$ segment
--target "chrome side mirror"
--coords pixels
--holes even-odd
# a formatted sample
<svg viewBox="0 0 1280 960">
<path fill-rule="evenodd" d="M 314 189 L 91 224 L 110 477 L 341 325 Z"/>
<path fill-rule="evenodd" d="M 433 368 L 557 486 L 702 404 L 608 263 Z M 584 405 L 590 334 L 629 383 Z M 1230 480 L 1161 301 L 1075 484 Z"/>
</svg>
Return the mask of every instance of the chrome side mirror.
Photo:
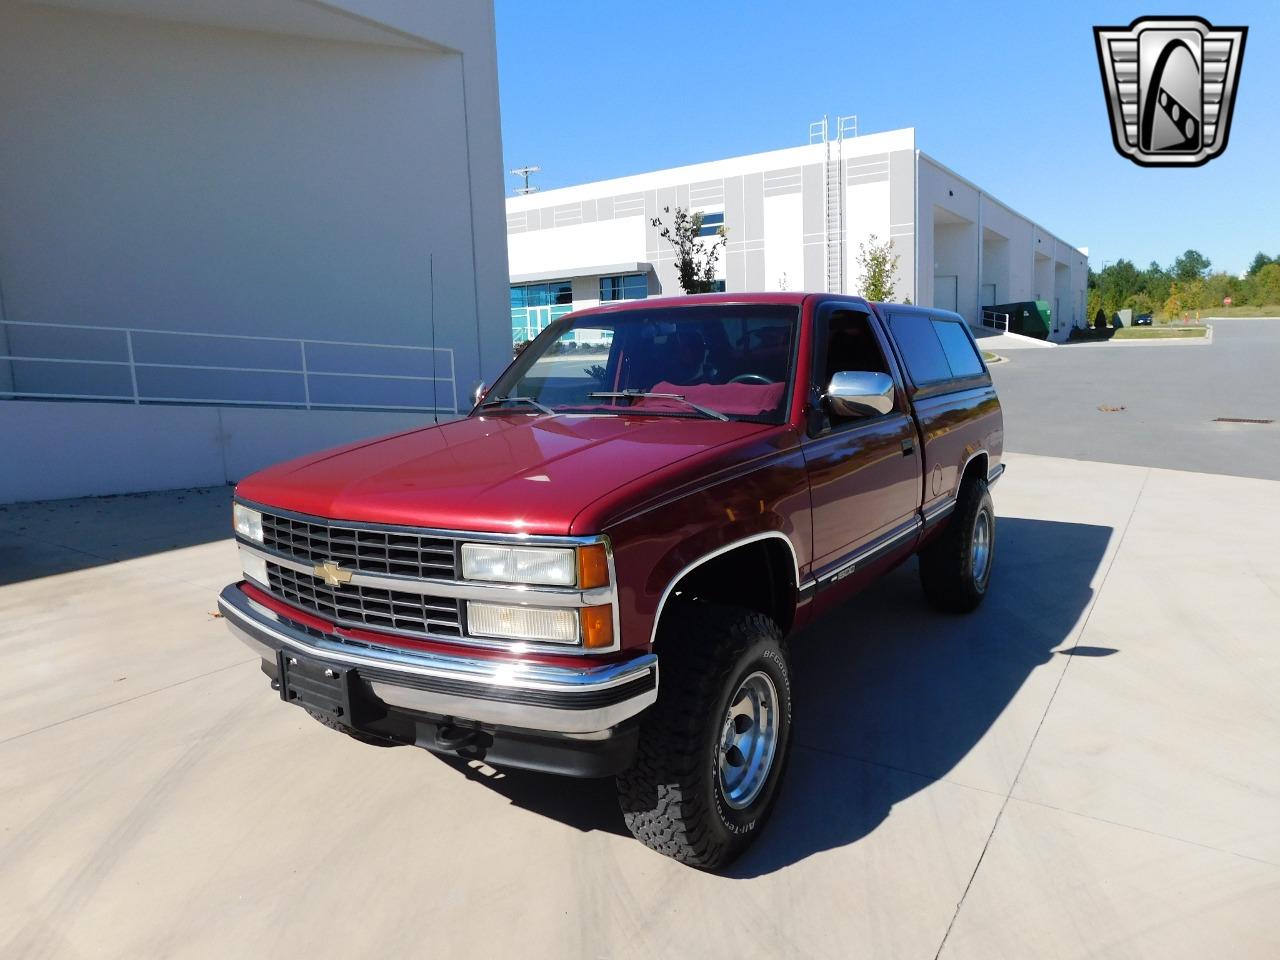
<svg viewBox="0 0 1280 960">
<path fill-rule="evenodd" d="M 479 404 L 487 393 L 488 387 L 484 381 L 479 381 L 475 387 L 473 395 L 473 407 Z"/>
<path fill-rule="evenodd" d="M 895 390 L 893 379 L 885 373 L 858 371 L 842 371 L 834 374 L 823 398 L 832 413 L 844 417 L 868 417 L 886 414 L 894 410 Z"/>
</svg>

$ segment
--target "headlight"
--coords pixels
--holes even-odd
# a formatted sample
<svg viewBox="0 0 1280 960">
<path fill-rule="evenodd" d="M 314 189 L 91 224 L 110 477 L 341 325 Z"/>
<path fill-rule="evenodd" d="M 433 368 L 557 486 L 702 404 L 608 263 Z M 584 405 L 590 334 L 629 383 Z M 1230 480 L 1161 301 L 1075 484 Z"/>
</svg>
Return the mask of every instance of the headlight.
<svg viewBox="0 0 1280 960">
<path fill-rule="evenodd" d="M 233 506 L 233 521 L 235 532 L 241 536 L 256 543 L 263 543 L 262 514 L 258 511 L 236 502 Z"/>
<path fill-rule="evenodd" d="M 554 609 L 499 605 L 470 601 L 467 603 L 468 631 L 473 636 L 491 637 L 507 639 L 575 644 L 579 642 L 578 609 Z"/>
<path fill-rule="evenodd" d="M 574 586 L 585 589 L 607 586 L 610 580 L 607 551 L 604 542 L 571 548 L 511 546 L 467 543 L 461 547 L 463 578 L 471 580 L 529 585 Z"/>
<path fill-rule="evenodd" d="M 572 586 L 576 584 L 577 575 L 575 551 L 571 548 L 516 547 L 482 544 L 462 544 L 462 557 L 463 577 L 469 579 L 503 583 Z"/>
</svg>

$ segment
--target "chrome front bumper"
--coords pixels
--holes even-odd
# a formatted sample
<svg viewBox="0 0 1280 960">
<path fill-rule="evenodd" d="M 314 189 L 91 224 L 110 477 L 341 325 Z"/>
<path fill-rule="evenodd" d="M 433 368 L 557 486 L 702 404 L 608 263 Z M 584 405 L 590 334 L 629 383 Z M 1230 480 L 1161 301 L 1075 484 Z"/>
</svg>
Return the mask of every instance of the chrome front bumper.
<svg viewBox="0 0 1280 960">
<path fill-rule="evenodd" d="M 373 646 L 358 646 L 290 621 L 246 595 L 237 583 L 223 589 L 217 604 L 231 632 L 266 661 L 274 662 L 278 651 L 293 652 L 313 659 L 353 668 L 360 680 L 368 684 L 372 694 L 388 706 L 444 718 L 518 729 L 589 737 L 609 730 L 656 702 L 658 671 L 656 655 L 643 654 L 621 662 L 566 667 L 449 655 Z"/>
</svg>

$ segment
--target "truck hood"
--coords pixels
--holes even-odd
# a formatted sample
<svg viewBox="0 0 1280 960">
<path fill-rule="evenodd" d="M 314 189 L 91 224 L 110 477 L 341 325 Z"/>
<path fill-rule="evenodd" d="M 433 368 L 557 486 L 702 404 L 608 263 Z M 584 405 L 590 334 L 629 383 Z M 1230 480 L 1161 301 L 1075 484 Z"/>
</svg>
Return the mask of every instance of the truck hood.
<svg viewBox="0 0 1280 960">
<path fill-rule="evenodd" d="M 333 519 L 462 530 L 564 534 L 572 532 L 574 518 L 588 505 L 625 484 L 770 428 L 763 424 L 682 418 L 505 414 L 471 418 L 338 448 L 277 465 L 250 476 L 238 485 L 237 496 L 261 504 Z"/>
</svg>

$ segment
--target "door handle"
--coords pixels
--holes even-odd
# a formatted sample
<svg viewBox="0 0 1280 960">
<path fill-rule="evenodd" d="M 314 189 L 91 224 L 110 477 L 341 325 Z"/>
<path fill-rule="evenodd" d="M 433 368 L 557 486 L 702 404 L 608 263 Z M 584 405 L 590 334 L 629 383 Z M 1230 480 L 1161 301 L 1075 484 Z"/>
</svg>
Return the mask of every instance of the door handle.
<svg viewBox="0 0 1280 960">
<path fill-rule="evenodd" d="M 902 455 L 905 456 L 911 456 L 914 452 L 914 441 L 910 439 L 905 439 L 901 441 Z"/>
</svg>

